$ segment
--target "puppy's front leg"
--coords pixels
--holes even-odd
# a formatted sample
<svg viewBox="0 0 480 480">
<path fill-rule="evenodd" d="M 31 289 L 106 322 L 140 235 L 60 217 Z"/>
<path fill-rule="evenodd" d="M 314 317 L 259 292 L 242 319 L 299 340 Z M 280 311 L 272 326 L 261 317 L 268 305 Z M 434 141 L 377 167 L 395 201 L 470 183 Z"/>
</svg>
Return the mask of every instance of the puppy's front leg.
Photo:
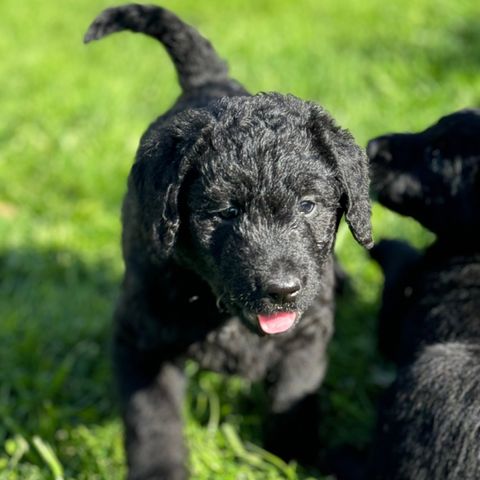
<svg viewBox="0 0 480 480">
<path fill-rule="evenodd" d="M 182 369 L 173 363 L 155 361 L 154 356 L 140 352 L 116 337 L 114 348 L 116 373 L 121 395 L 122 409 L 125 426 L 127 460 L 129 472 L 127 480 L 184 480 L 188 478 L 187 467 L 187 455 L 182 432 L 182 407 L 185 381 Z"/>
<path fill-rule="evenodd" d="M 319 417 L 318 390 L 324 376 L 327 362 L 325 355 L 325 339 L 316 338 L 307 345 L 303 345 L 299 348 L 294 348 L 282 357 L 282 361 L 276 365 L 270 376 L 271 380 L 268 386 L 268 391 L 270 399 L 270 414 L 267 420 L 265 445 L 267 449 L 287 460 L 296 459 L 309 464 L 315 464 L 318 459 L 320 443 L 318 431 L 319 427 Z"/>
</svg>

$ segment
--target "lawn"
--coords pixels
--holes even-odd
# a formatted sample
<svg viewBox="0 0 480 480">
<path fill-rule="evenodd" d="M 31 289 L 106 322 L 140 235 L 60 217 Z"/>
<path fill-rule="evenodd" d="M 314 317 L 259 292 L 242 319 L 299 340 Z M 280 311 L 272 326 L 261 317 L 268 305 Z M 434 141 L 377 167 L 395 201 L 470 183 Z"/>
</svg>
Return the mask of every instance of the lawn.
<svg viewBox="0 0 480 480">
<path fill-rule="evenodd" d="M 110 3 L 106 1 L 1 0 L 0 79 L 0 480 L 75 479 L 120 479 L 124 473 L 121 434 L 109 364 L 110 318 L 122 273 L 119 210 L 127 176 L 139 137 L 150 121 L 172 103 L 179 91 L 172 65 L 161 47 L 150 39 L 125 33 L 88 46 L 82 45 L 82 34 L 94 16 Z M 364 146 L 369 138 L 388 131 L 423 129 L 442 115 L 466 106 L 480 105 L 480 3 L 476 0 L 405 0 L 397 3 L 380 0 L 237 0 L 221 1 L 169 0 L 162 3 L 199 28 L 230 63 L 232 74 L 253 92 L 274 90 L 321 102 Z M 392 375 L 375 353 L 375 321 L 382 279 L 379 271 L 342 224 L 337 243 L 338 255 L 351 278 L 351 289 L 338 300 L 338 315 L 329 368 L 321 399 L 324 418 L 321 427 L 327 448 L 349 445 L 361 451 L 366 448 L 373 422 L 375 399 Z M 264 400 L 259 386 L 198 371 L 194 363 L 187 366 L 192 380 L 185 409 L 193 475 L 198 480 L 302 479 L 323 478 L 320 473 L 284 463 L 261 449 L 260 426 Z M 402 236 L 421 248 L 433 237 L 414 222 L 375 206 L 373 220 L 375 237 Z"/>
</svg>

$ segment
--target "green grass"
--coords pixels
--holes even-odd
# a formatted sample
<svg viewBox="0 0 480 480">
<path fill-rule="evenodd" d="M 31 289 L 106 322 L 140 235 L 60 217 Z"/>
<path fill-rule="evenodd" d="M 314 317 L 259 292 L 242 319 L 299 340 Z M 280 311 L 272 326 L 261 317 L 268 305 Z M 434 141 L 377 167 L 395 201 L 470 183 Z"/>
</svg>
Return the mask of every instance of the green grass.
<svg viewBox="0 0 480 480">
<path fill-rule="evenodd" d="M 119 479 L 124 472 L 120 425 L 115 407 L 108 352 L 111 313 L 121 275 L 119 206 L 138 139 L 148 123 L 171 104 L 179 91 L 171 63 L 158 45 L 147 38 L 123 33 L 87 47 L 80 42 L 85 28 L 107 1 L 1 0 L 0 79 L 0 480 L 75 479 Z M 223 57 L 230 61 L 232 73 L 253 92 L 276 90 L 321 102 L 363 145 L 370 137 L 389 131 L 422 129 L 447 112 L 480 104 L 480 36 L 477 23 L 480 7 L 477 0 L 406 0 L 398 3 L 381 0 L 296 0 L 219 1 L 171 0 L 163 2 L 209 37 Z M 324 417 L 321 428 L 328 447 L 350 444 L 362 449 L 367 444 L 373 420 L 373 404 L 385 380 L 385 371 L 375 354 L 375 319 L 381 282 L 380 273 L 342 225 L 337 251 L 353 282 L 354 291 L 340 299 L 336 334 L 331 349 L 330 367 L 322 398 Z M 186 405 L 187 435 L 192 454 L 191 462 L 195 479 L 295 479 L 320 478 L 319 474 L 286 464 L 260 449 L 260 421 L 265 404 L 260 388 L 237 379 L 225 380 L 213 374 L 201 374 L 192 363 L 188 369 L 192 380 Z M 416 246 L 425 246 L 432 237 L 416 224 L 375 206 L 373 218 L 375 237 L 394 236 L 409 238 Z"/>
</svg>

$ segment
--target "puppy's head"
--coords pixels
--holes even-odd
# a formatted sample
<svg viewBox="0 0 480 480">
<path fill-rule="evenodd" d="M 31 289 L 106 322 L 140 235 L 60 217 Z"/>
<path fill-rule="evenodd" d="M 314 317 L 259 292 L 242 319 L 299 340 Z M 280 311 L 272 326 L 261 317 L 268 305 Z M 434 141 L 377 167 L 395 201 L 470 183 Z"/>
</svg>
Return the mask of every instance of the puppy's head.
<svg viewBox="0 0 480 480">
<path fill-rule="evenodd" d="M 371 161 L 373 193 L 383 205 L 401 214 L 413 217 L 436 234 L 443 236 L 454 236 L 463 233 L 479 232 L 480 223 L 480 110 L 464 110 L 442 118 L 439 122 L 422 132 L 414 134 L 408 133 L 386 135 L 373 139 L 368 143 L 367 152 Z"/>
<path fill-rule="evenodd" d="M 366 158 L 349 133 L 336 126 L 330 116 L 316 105 L 278 94 L 263 94 L 252 97 L 225 98 L 207 109 L 191 110 L 177 116 L 168 127 L 153 128 L 143 141 L 131 176 L 144 216 L 143 223 L 158 256 L 164 258 L 170 255 L 205 279 L 221 302 L 231 313 L 239 315 L 250 327 L 267 334 L 280 333 L 290 329 L 313 303 L 322 289 L 323 271 L 329 261 L 340 217 L 344 212 L 353 235 L 364 247 L 372 246 L 368 192 L 368 168 Z"/>
</svg>

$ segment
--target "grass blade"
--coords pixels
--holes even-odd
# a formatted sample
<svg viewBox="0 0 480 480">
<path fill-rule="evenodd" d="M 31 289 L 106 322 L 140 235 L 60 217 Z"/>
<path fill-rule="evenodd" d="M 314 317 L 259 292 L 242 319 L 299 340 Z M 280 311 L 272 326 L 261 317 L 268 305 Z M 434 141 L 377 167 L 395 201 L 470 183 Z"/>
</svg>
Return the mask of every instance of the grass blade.
<svg viewBox="0 0 480 480">
<path fill-rule="evenodd" d="M 32 438 L 32 442 L 41 457 L 47 465 L 51 471 L 53 475 L 55 480 L 64 480 L 64 474 L 63 467 L 57 457 L 51 446 L 46 443 L 39 436 L 35 436 Z"/>
</svg>

